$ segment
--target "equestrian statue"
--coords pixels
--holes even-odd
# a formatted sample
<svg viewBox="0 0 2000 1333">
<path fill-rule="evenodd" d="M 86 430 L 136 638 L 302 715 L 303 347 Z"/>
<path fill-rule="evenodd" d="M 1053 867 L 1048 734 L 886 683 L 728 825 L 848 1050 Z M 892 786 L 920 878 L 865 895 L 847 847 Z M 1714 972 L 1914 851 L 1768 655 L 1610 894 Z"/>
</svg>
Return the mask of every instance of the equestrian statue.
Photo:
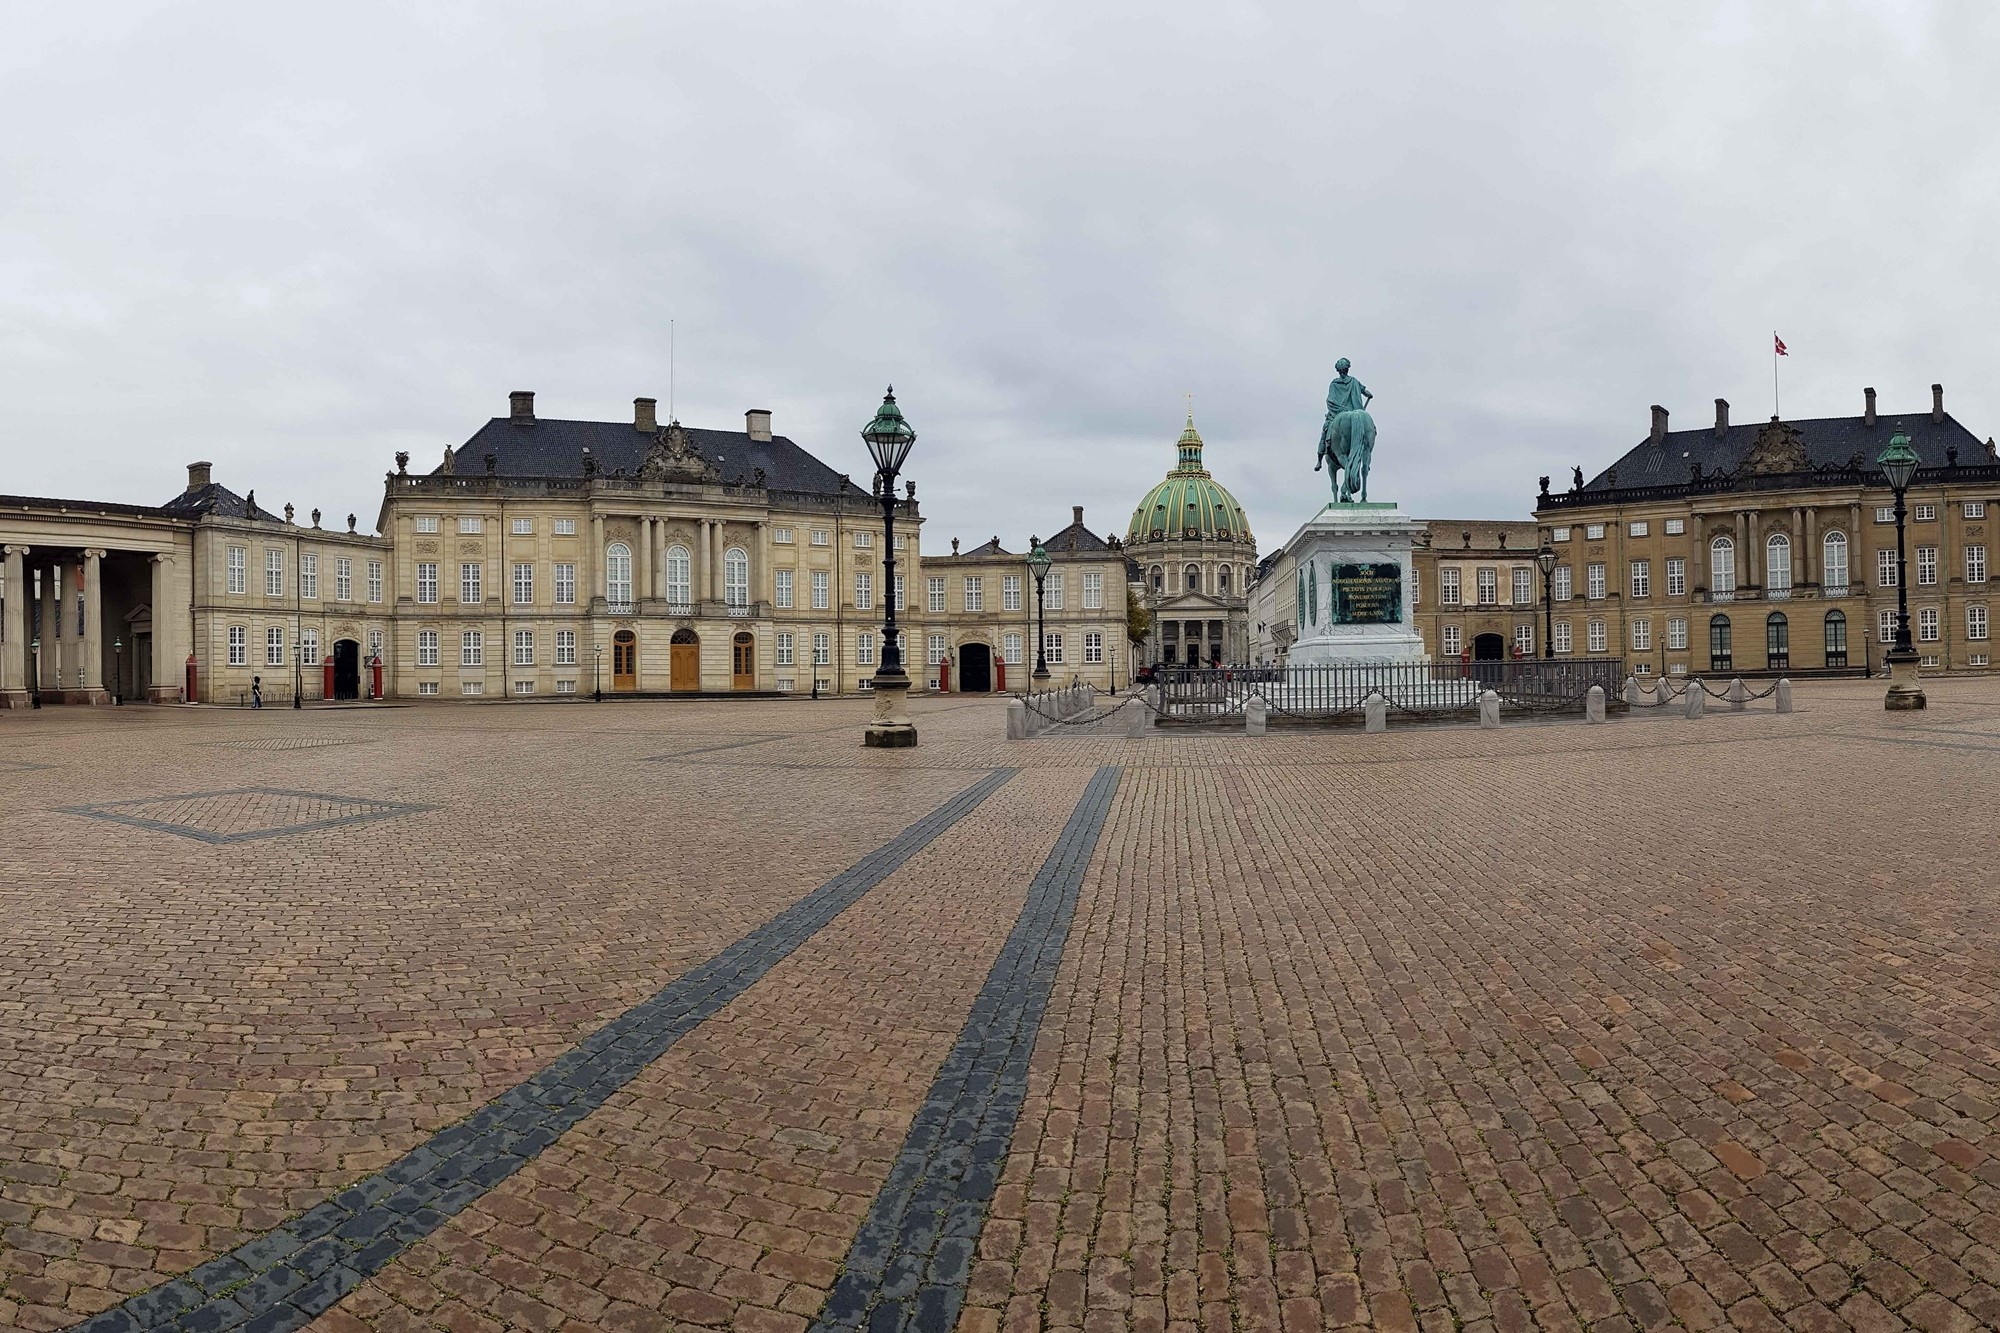
<svg viewBox="0 0 2000 1333">
<path fill-rule="evenodd" d="M 1314 470 L 1327 465 L 1337 503 L 1365 502 L 1369 468 L 1377 431 L 1367 406 L 1373 395 L 1359 380 L 1349 375 L 1350 362 L 1344 357 L 1336 361 L 1337 376 L 1328 387 L 1325 418 Z"/>
</svg>

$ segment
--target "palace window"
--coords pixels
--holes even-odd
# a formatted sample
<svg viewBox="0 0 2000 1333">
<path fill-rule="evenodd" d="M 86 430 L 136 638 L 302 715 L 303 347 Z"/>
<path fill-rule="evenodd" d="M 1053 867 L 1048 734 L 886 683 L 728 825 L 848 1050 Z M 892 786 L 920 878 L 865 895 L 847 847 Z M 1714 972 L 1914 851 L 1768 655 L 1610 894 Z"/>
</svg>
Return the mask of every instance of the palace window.
<svg viewBox="0 0 2000 1333">
<path fill-rule="evenodd" d="M 380 560 L 370 560 L 367 565 L 367 598 L 370 603 L 380 603 L 383 599 L 383 566 Z"/>
<path fill-rule="evenodd" d="M 1733 597 L 1736 585 L 1735 549 L 1733 539 L 1727 536 L 1716 536 L 1710 546 L 1711 580 L 1710 588 L 1712 595 L 1723 598 Z"/>
<path fill-rule="evenodd" d="M 1083 659 L 1086 664 L 1102 663 L 1104 659 L 1103 635 L 1096 631 L 1085 631 L 1084 636 Z"/>
<path fill-rule="evenodd" d="M 1716 614 L 1710 619 L 1710 647 L 1711 671 L 1730 670 L 1733 664 L 1733 636 L 1731 624 L 1728 615 Z"/>
<path fill-rule="evenodd" d="M 1103 576 L 1101 572 L 1093 571 L 1085 571 L 1082 576 L 1083 584 L 1083 607 L 1087 610 L 1103 609 Z M 1226 566 L 1219 574 L 1219 591 L 1226 594 L 1228 590 L 1228 577 Z"/>
<path fill-rule="evenodd" d="M 787 667 L 795 665 L 794 633 L 788 631 L 782 631 L 776 634 L 775 666 Z"/>
<path fill-rule="evenodd" d="M 1685 596 L 1686 591 L 1686 562 L 1684 557 L 1668 557 L 1666 561 L 1666 594 L 1671 597 Z"/>
<path fill-rule="evenodd" d="M 439 695 L 439 682 L 435 680 L 427 680 L 418 682 L 418 695 Z"/>
<path fill-rule="evenodd" d="M 1608 650 L 1608 636 L 1606 622 L 1600 619 L 1593 619 L 1587 622 L 1587 651 L 1592 654 L 1602 654 Z"/>
<path fill-rule="evenodd" d="M 1052 572 L 1046 576 L 1046 610 L 1064 610 L 1064 575 L 1060 572 Z"/>
<path fill-rule="evenodd" d="M 511 520 L 511 531 L 513 535 L 533 535 L 533 519 L 517 517 Z"/>
<path fill-rule="evenodd" d="M 479 679 L 463 679 L 460 683 L 461 695 L 468 696 L 483 695 L 484 689 L 484 681 Z"/>
<path fill-rule="evenodd" d="M 1791 546 L 1788 537 L 1782 533 L 1774 533 L 1767 539 L 1766 550 L 1765 585 L 1767 592 L 1774 596 L 1788 595 L 1792 588 Z"/>
<path fill-rule="evenodd" d="M 527 629 L 518 629 L 513 632 L 513 664 L 517 666 L 531 666 L 535 663 L 533 630 Z"/>
<path fill-rule="evenodd" d="M 1534 652 L 1534 632 L 1532 623 L 1524 622 L 1516 624 L 1514 631 L 1514 649 L 1517 656 L 1523 658 L 1532 657 Z"/>
<path fill-rule="evenodd" d="M 909 606 L 906 596 L 905 576 L 901 573 L 897 573 L 894 578 L 893 591 L 893 604 L 899 609 L 907 610 Z"/>
<path fill-rule="evenodd" d="M 571 630 L 557 630 L 555 637 L 555 664 L 559 666 L 572 666 L 577 664 L 576 643 L 576 632 Z"/>
<path fill-rule="evenodd" d="M 1885 645 L 1894 644 L 1898 622 L 1898 612 L 1894 609 L 1883 609 L 1878 611 L 1878 641 Z"/>
<path fill-rule="evenodd" d="M 1482 567 L 1476 570 L 1476 587 L 1478 604 L 1482 606 L 1496 605 L 1498 601 L 1497 592 L 1498 582 L 1496 570 L 1490 567 Z"/>
<path fill-rule="evenodd" d="M 1604 599 L 1607 589 L 1606 566 L 1602 563 L 1592 563 L 1587 566 L 1586 596 L 1590 600 Z"/>
<path fill-rule="evenodd" d="M 528 562 L 516 562 L 513 566 L 513 600 L 516 605 L 531 605 L 534 600 L 534 591 L 533 564 Z"/>
<path fill-rule="evenodd" d="M 787 569 L 781 569 L 774 572 L 774 596 L 776 608 L 791 609 L 794 603 L 794 571 Z"/>
<path fill-rule="evenodd" d="M 483 602 L 483 564 L 476 562 L 461 563 L 461 589 L 459 597 L 460 602 L 466 604 L 477 604 Z"/>
<path fill-rule="evenodd" d="M 1920 546 L 1916 548 L 1917 585 L 1922 586 L 1935 586 L 1938 581 L 1938 548 L 1934 546 Z"/>
<path fill-rule="evenodd" d="M 1645 618 L 1639 618 L 1632 621 L 1630 627 L 1631 647 L 1636 652 L 1649 652 L 1652 646 L 1651 621 Z"/>
<path fill-rule="evenodd" d="M 352 562 L 350 557 L 336 557 L 335 580 L 335 599 L 342 602 L 352 601 Z"/>
<path fill-rule="evenodd" d="M 689 549 L 679 543 L 668 547 L 666 554 L 666 599 L 671 608 L 688 608 L 691 604 L 692 563 Z"/>
<path fill-rule="evenodd" d="M 379 628 L 374 628 L 369 631 L 369 650 L 371 659 L 379 659 L 382 655 L 384 643 L 384 631 Z"/>
<path fill-rule="evenodd" d="M 559 536 L 575 536 L 577 531 L 575 518 L 558 518 L 553 521 L 553 534 Z"/>
<path fill-rule="evenodd" d="M 1531 572 L 1526 566 L 1515 568 L 1512 572 L 1512 602 L 1516 605 L 1526 605 L 1532 602 Z"/>
<path fill-rule="evenodd" d="M 1664 520 L 1664 534 L 1669 535 L 1683 535 L 1685 531 L 1685 520 L 1677 518 Z"/>
<path fill-rule="evenodd" d="M 927 581 L 927 610 L 932 613 L 942 613 L 946 611 L 946 580 L 942 577 L 930 577 Z"/>
<path fill-rule="evenodd" d="M 830 665 L 831 660 L 830 639 L 828 632 L 814 632 L 813 639 L 813 665 L 818 666 Z"/>
<path fill-rule="evenodd" d="M 875 657 L 875 641 L 873 632 L 863 631 L 856 636 L 856 664 L 862 666 L 874 665 Z"/>
<path fill-rule="evenodd" d="M 854 548 L 862 550 L 873 550 L 873 531 L 868 529 L 860 529 L 853 532 Z"/>
<path fill-rule="evenodd" d="M 1009 632 L 1002 635 L 1002 656 L 1004 664 L 1017 665 L 1022 663 L 1023 637 L 1019 632 Z"/>
<path fill-rule="evenodd" d="M 830 608 L 830 574 L 826 571 L 816 570 L 810 572 L 811 600 L 812 609 L 825 610 Z"/>
<path fill-rule="evenodd" d="M 461 515 L 458 520 L 458 532 L 462 535 L 480 534 L 483 530 L 483 521 L 481 516 L 473 515 Z"/>
<path fill-rule="evenodd" d="M 1970 640 L 1984 640 L 1988 638 L 1988 608 L 1983 605 L 1971 605 L 1966 607 L 1966 637 Z"/>
<path fill-rule="evenodd" d="M 1877 506 L 1874 512 L 1875 516 L 1874 521 L 1878 524 L 1890 524 L 1894 522 L 1894 506 Z"/>
<path fill-rule="evenodd" d="M 1605 526 L 1601 524 L 1587 524 L 1586 529 L 1586 541 L 1598 541 L 1603 539 L 1605 534 Z"/>
<path fill-rule="evenodd" d="M 299 595 L 301 599 L 317 599 L 319 595 L 317 579 L 318 573 L 318 558 L 316 554 L 307 553 L 300 556 L 300 584 Z"/>
<path fill-rule="evenodd" d="M 1940 614 L 1937 608 L 1927 607 L 1917 611 L 1918 639 L 1922 642 L 1937 642 L 1940 637 Z"/>
<path fill-rule="evenodd" d="M 284 555 L 283 550 L 272 548 L 266 550 L 266 596 L 282 596 L 284 591 Z"/>
<path fill-rule="evenodd" d="M 433 534 L 440 532 L 440 520 L 438 516 L 432 515 L 417 515 L 414 520 L 414 530 L 420 534 Z"/>
<path fill-rule="evenodd" d="M 983 578 L 979 576 L 966 576 L 963 580 L 962 590 L 963 596 L 963 609 L 968 612 L 983 611 Z"/>
<path fill-rule="evenodd" d="M 576 603 L 576 565 L 572 562 L 561 562 L 553 565 L 554 598 L 555 604 L 572 605 Z"/>
<path fill-rule="evenodd" d="M 435 630 L 419 630 L 417 637 L 417 666 L 439 666 L 439 633 Z"/>
<path fill-rule="evenodd" d="M 1848 542 L 1844 532 L 1832 531 L 1825 534 L 1822 544 L 1822 583 L 1827 590 L 1846 589 L 1849 583 Z"/>
<path fill-rule="evenodd" d="M 774 544 L 781 544 L 788 545 L 795 544 L 794 530 L 788 526 L 781 526 L 772 528 L 772 540 Z"/>
<path fill-rule="evenodd" d="M 231 594 L 245 594 L 247 585 L 247 549 L 240 546 L 229 546 L 227 550 L 227 591 Z"/>
<path fill-rule="evenodd" d="M 1962 505 L 1962 516 L 1969 519 L 1983 519 L 1986 511 L 1986 506 L 1984 501 L 1965 501 Z"/>
<path fill-rule="evenodd" d="M 279 627 L 267 627 L 266 666 L 282 666 L 285 660 L 284 647 L 284 630 Z"/>
<path fill-rule="evenodd" d="M 1987 579 L 1987 569 L 1986 550 L 1983 544 L 1972 544 L 1965 547 L 1965 582 L 1970 583 L 1985 583 Z"/>
<path fill-rule="evenodd" d="M 1914 506 L 1914 521 L 1921 522 L 1931 522 L 1936 520 L 1936 508 L 1934 503 L 1921 503 Z"/>
<path fill-rule="evenodd" d="M 1631 595 L 1635 598 L 1645 598 L 1650 596 L 1650 561 L 1641 559 L 1630 561 L 1630 573 Z"/>
<path fill-rule="evenodd" d="M 1045 640 L 1046 661 L 1052 665 L 1064 664 L 1064 635 L 1058 631 L 1048 631 Z"/>
<path fill-rule="evenodd" d="M 1454 624 L 1444 626 L 1442 630 L 1442 652 L 1448 657 L 1456 657 L 1462 653 L 1462 630 L 1460 626 Z"/>
<path fill-rule="evenodd" d="M 1552 645 L 1556 653 L 1566 655 L 1572 652 L 1573 644 L 1571 623 L 1566 620 L 1553 622 Z"/>
<path fill-rule="evenodd" d="M 467 630 L 461 634 L 461 666 L 483 666 L 483 630 Z"/>
<path fill-rule="evenodd" d="M 1685 651 L 1688 645 L 1688 621 L 1681 617 L 1672 617 L 1667 622 L 1667 648 L 1671 651 Z"/>
<path fill-rule="evenodd" d="M 928 664 L 934 666 L 942 664 L 945 659 L 945 636 L 941 634 L 929 634 L 926 643 Z"/>
<path fill-rule="evenodd" d="M 1002 575 L 1002 611 L 1018 611 L 1022 609 L 1022 583 L 1020 575 Z"/>
<path fill-rule="evenodd" d="M 1838 609 L 1828 610 L 1824 618 L 1824 654 L 1826 667 L 1845 667 L 1847 663 L 1848 648 L 1846 615 Z"/>
<path fill-rule="evenodd" d="M 1571 541 L 1571 529 L 1567 526 L 1559 526 L 1552 529 L 1551 540 L 1557 543 L 1565 543 Z"/>
<path fill-rule="evenodd" d="M 730 608 L 743 609 L 749 606 L 749 558 L 746 550 L 739 547 L 729 547 L 724 553 L 723 564 L 725 605 Z"/>
<path fill-rule="evenodd" d="M 228 665 L 233 666 L 243 666 L 247 664 L 247 636 L 246 627 L 239 625 L 228 626 Z"/>
<path fill-rule="evenodd" d="M 854 599 L 853 604 L 856 610 L 863 611 L 871 610 L 873 606 L 872 574 L 859 572 L 854 575 Z"/>
<path fill-rule="evenodd" d="M 530 695 L 536 692 L 536 682 L 532 679 L 518 679 L 513 682 L 513 692 L 518 695 Z"/>
<path fill-rule="evenodd" d="M 1632 537 L 1646 537 L 1649 532 L 1649 526 L 1646 520 L 1631 521 L 1628 525 L 1628 535 Z"/>
<path fill-rule="evenodd" d="M 1878 579 L 1878 587 L 1896 587 L 1899 582 L 1896 550 L 1884 548 L 1877 551 Z"/>
<path fill-rule="evenodd" d="M 302 664 L 314 667 L 322 662 L 319 647 L 319 634 L 317 628 L 307 627 L 302 630 L 298 644 L 299 657 Z"/>
<path fill-rule="evenodd" d="M 1440 604 L 1444 606 L 1457 606 L 1461 604 L 1461 570 L 1451 567 L 1446 567 L 1439 570 L 1440 588 Z"/>
<path fill-rule="evenodd" d="M 1767 669 L 1781 669 L 1789 667 L 1789 632 L 1788 619 L 1783 612 L 1772 612 L 1766 618 L 1767 644 Z"/>
<path fill-rule="evenodd" d="M 811 545 L 818 547 L 830 546 L 830 530 L 814 529 L 811 532 Z"/>
<path fill-rule="evenodd" d="M 629 608 L 632 601 L 632 558 L 630 548 L 621 542 L 613 544 L 606 549 L 606 599 L 611 606 L 619 608 Z"/>
<path fill-rule="evenodd" d="M 1571 568 L 1567 565 L 1558 565 L 1553 572 L 1552 595 L 1555 600 L 1566 601 L 1573 598 L 1573 577 Z"/>
</svg>

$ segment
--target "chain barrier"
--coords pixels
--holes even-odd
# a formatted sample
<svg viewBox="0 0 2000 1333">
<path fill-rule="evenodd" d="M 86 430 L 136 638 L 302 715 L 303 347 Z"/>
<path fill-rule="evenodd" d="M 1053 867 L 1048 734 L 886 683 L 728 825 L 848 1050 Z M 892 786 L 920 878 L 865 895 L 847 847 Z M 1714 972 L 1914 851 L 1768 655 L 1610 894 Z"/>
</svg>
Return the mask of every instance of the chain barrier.
<svg viewBox="0 0 2000 1333">
<path fill-rule="evenodd" d="M 1079 726 L 1096 723 L 1121 712 L 1130 701 L 1130 697 L 1100 711 L 1078 717 L 1066 717 L 1048 713 L 1029 701 L 1025 695 L 1021 700 L 1026 710 L 1047 722 L 1065 726 Z"/>
<path fill-rule="evenodd" d="M 1742 700 L 1732 700 L 1727 689 L 1721 692 L 1710 689 L 1706 682 L 1698 679 L 1696 682 L 1709 697 L 1726 702 L 1748 702 L 1772 696 L 1777 688 L 1777 681 L 1761 692 L 1747 693 Z"/>
<path fill-rule="evenodd" d="M 1646 708 L 1664 706 L 1684 698 L 1689 686 L 1684 680 L 1679 690 L 1674 689 L 1672 681 L 1666 678 L 1660 678 L 1654 684 L 1640 687 L 1640 692 L 1652 696 L 1650 701 L 1628 701 L 1630 706 Z"/>
</svg>

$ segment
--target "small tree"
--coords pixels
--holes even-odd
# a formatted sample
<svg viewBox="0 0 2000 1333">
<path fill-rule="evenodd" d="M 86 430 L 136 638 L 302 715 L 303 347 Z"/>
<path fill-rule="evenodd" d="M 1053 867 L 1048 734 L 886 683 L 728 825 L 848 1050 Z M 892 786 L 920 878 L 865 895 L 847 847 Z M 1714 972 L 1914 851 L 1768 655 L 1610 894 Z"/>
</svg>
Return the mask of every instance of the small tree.
<svg viewBox="0 0 2000 1333">
<path fill-rule="evenodd" d="M 1128 597 L 1127 606 L 1127 634 L 1129 642 L 1136 648 L 1144 646 L 1149 639 L 1154 625 L 1154 615 L 1151 609 L 1136 598 Z"/>
</svg>

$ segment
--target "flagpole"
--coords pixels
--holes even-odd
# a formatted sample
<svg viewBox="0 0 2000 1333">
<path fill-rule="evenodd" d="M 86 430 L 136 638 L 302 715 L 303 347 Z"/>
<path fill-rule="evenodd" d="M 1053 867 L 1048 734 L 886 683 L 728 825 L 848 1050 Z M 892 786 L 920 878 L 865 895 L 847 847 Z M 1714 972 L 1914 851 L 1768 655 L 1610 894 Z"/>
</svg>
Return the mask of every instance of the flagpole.
<svg viewBox="0 0 2000 1333">
<path fill-rule="evenodd" d="M 1774 399 L 1774 419 L 1781 415 L 1779 403 L 1778 352 L 1777 353 L 1778 337 L 1774 330 L 1773 337 L 1773 377 Z"/>
</svg>

